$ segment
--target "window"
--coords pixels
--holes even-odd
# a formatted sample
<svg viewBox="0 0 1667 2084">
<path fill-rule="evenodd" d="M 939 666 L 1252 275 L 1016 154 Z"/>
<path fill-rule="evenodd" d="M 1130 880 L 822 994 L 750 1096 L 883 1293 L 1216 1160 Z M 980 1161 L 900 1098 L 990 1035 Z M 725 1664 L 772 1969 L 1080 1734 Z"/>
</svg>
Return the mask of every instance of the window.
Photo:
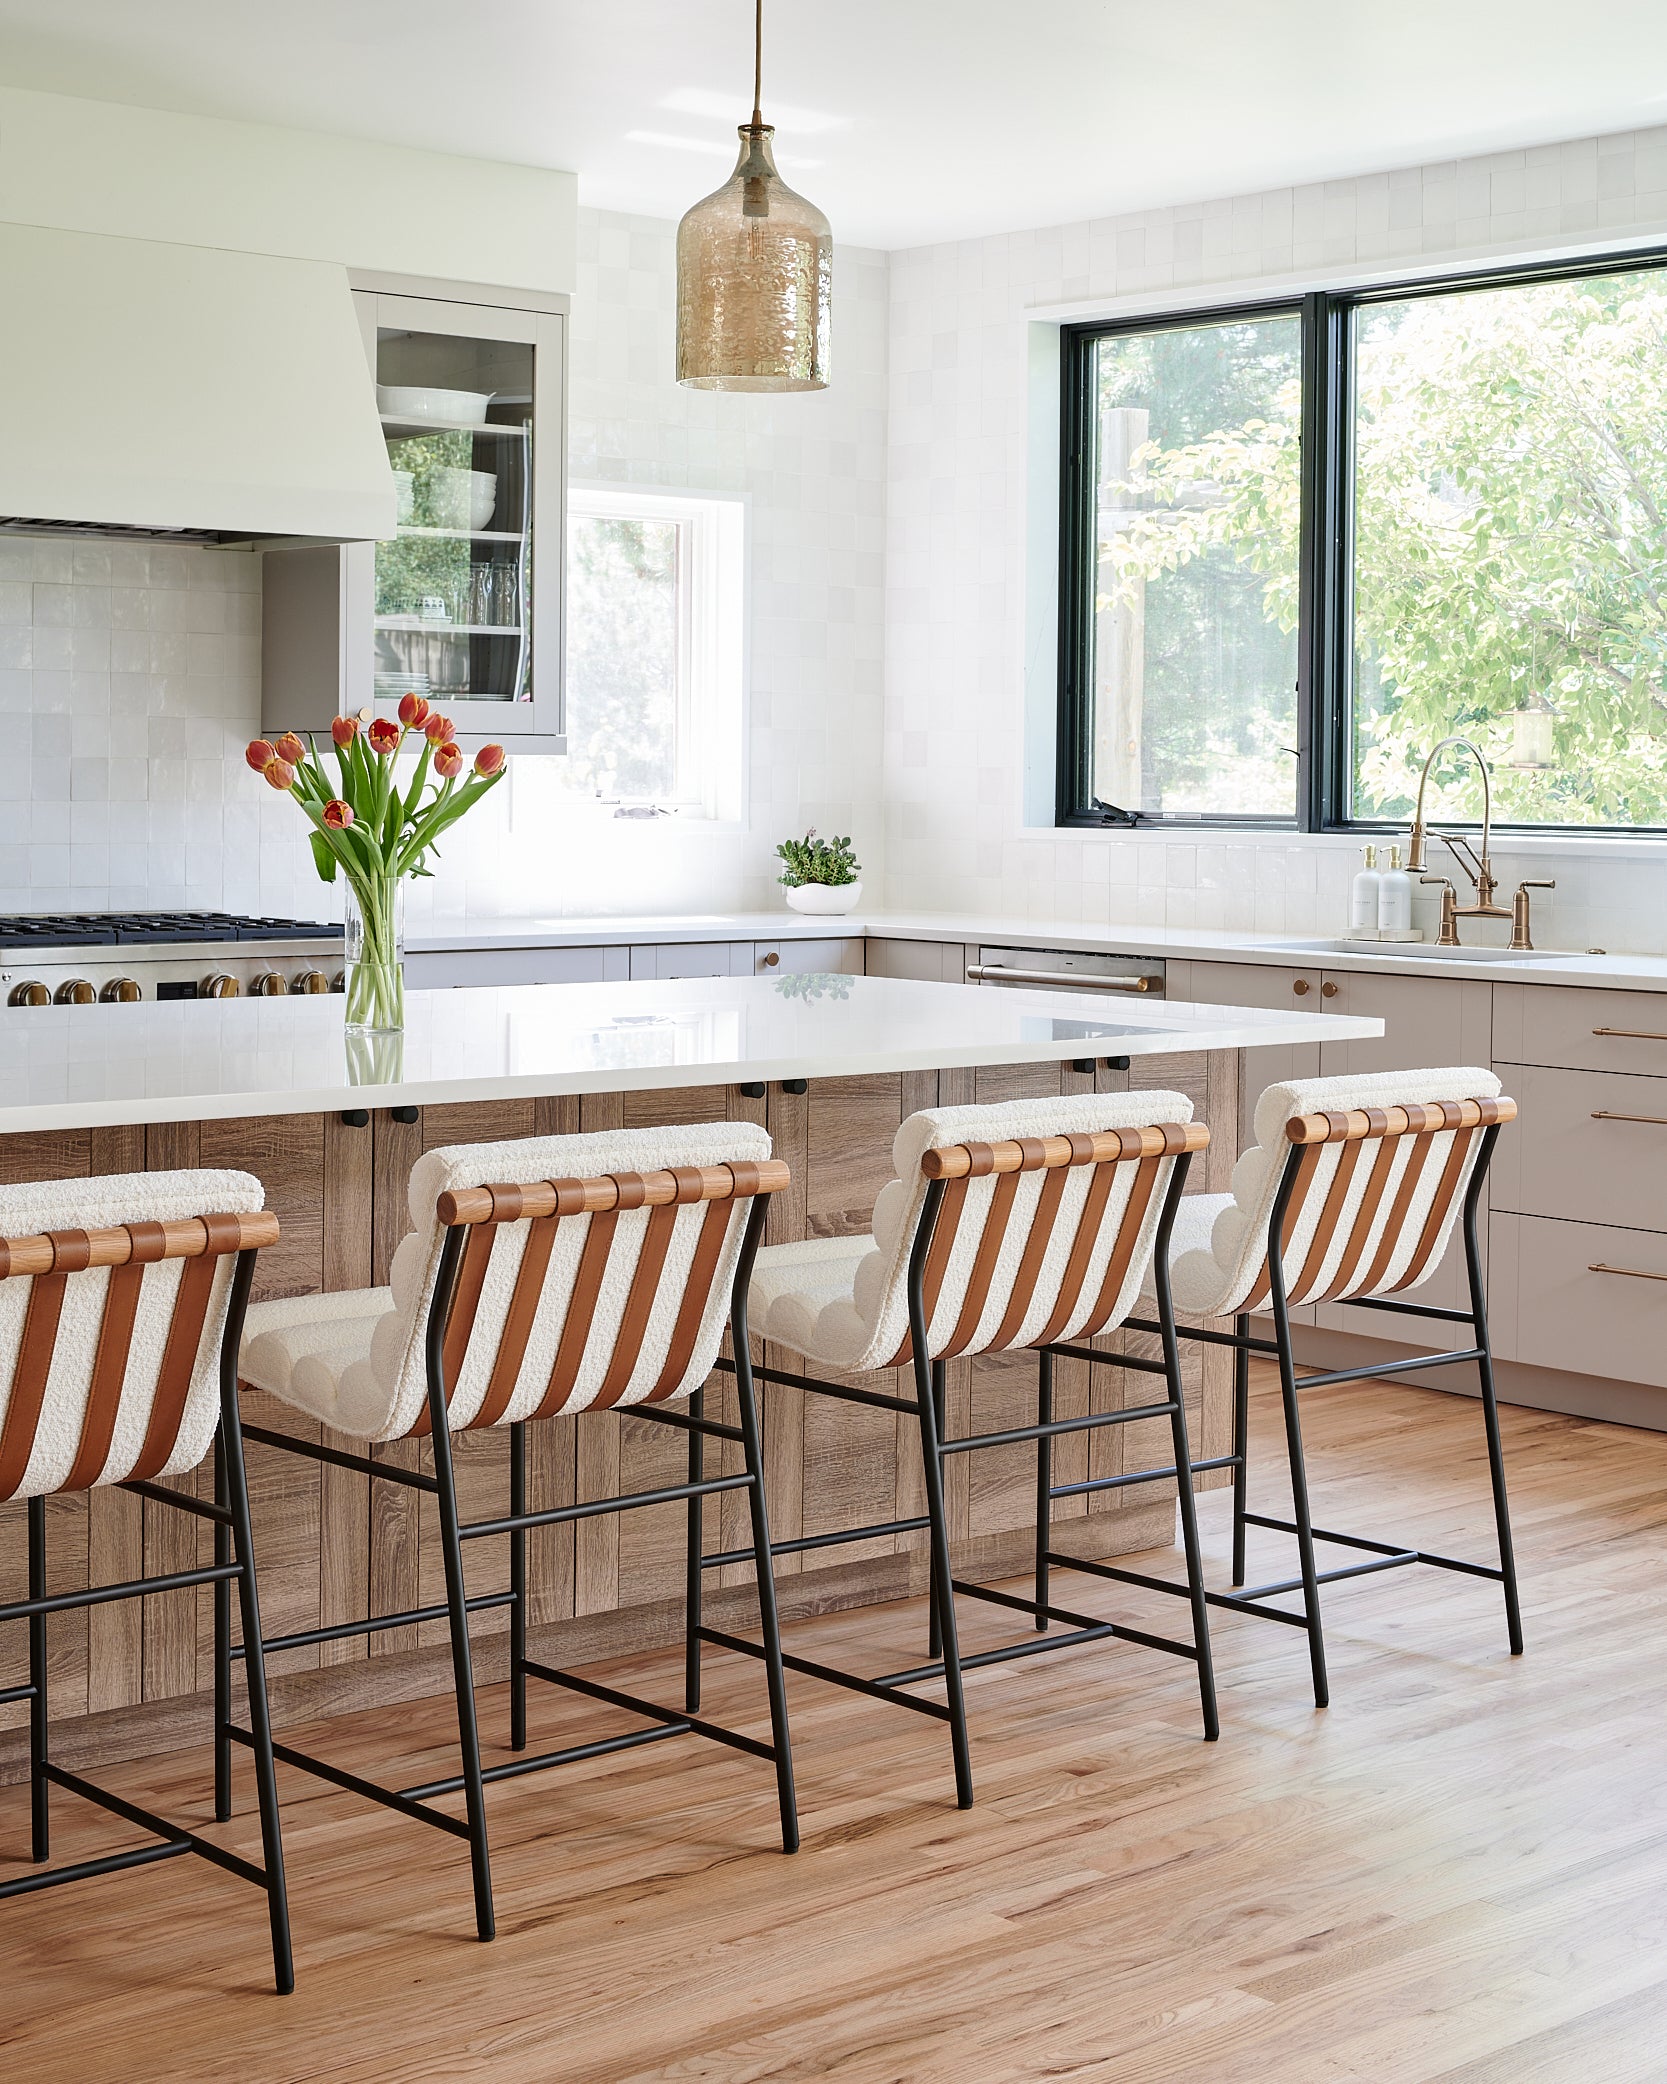
<svg viewBox="0 0 1667 2084">
<path fill-rule="evenodd" d="M 1295 819 L 1297 804 L 1298 455 L 1302 388 L 1300 317 L 1286 312 L 1103 334 L 1082 341 L 1080 470 L 1089 493 L 1078 598 L 1071 606 L 1081 712 L 1076 787 L 1078 803 L 1161 817 Z"/>
<path fill-rule="evenodd" d="M 698 817 L 736 817 L 740 810 L 742 507 L 735 501 L 627 489 L 574 487 L 569 499 L 566 716 L 568 785 L 604 800 L 655 805 Z"/>
<path fill-rule="evenodd" d="M 1319 829 L 1406 823 L 1426 755 L 1449 734 L 1471 739 L 1489 760 L 1495 824 L 1526 830 L 1667 829 L 1667 266 L 1629 259 L 1308 298 L 1295 310 L 1207 314 L 1128 327 L 1066 329 L 1059 803 L 1061 823 L 1116 822 L 1111 805 L 1145 818 L 1253 818 Z M 1432 768 L 1429 811 L 1450 824 L 1480 821 L 1481 785 L 1473 763 L 1449 756 Z"/>
</svg>

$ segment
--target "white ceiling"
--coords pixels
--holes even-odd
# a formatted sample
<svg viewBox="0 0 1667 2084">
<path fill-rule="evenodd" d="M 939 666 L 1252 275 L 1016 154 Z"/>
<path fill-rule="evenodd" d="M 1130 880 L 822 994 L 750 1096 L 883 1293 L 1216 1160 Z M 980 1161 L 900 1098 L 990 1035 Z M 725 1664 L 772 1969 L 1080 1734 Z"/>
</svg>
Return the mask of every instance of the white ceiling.
<svg viewBox="0 0 1667 2084">
<path fill-rule="evenodd" d="M 1667 5 L 1651 0 L 1170 0 L 766 0 L 764 105 L 787 176 L 828 211 L 838 237 L 885 248 L 1029 227 L 1667 121 Z M 13 86 L 273 122 L 578 171 L 587 203 L 673 217 L 721 180 L 750 101 L 752 5 L 741 0 L 0 0 L 0 79 Z"/>
</svg>

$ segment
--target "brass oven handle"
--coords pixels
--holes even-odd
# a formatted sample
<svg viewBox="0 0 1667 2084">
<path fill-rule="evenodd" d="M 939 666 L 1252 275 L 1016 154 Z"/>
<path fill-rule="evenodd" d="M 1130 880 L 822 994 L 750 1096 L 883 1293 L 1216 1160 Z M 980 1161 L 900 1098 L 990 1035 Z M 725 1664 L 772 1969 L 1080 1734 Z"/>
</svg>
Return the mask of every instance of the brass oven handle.
<svg viewBox="0 0 1667 2084">
<path fill-rule="evenodd" d="M 1589 1271 L 1602 1274 L 1609 1274 L 1656 1281 L 1667 1281 L 1667 1272 L 1661 1272 L 1612 1266 L 1599 1262 L 1589 1263 Z"/>
<path fill-rule="evenodd" d="M 1094 977 L 1077 974 L 1011 968 L 998 965 L 968 964 L 965 970 L 969 981 L 991 981 L 1063 987 L 1097 991 L 1149 992 L 1158 980 L 1145 975 Z"/>
<path fill-rule="evenodd" d="M 1635 1039 L 1646 1039 L 1667 1042 L 1667 1033 L 1649 1031 L 1627 1030 L 1609 1027 L 1599 1027 L 1592 1030 L 1593 1037 L 1619 1037 Z"/>
<path fill-rule="evenodd" d="M 1608 1110 L 1597 1110 L 1592 1113 L 1591 1117 L 1594 1121 L 1611 1120 L 1663 1126 L 1667 1126 L 1667 1116 L 1654 1116 L 1626 1113 Z"/>
</svg>

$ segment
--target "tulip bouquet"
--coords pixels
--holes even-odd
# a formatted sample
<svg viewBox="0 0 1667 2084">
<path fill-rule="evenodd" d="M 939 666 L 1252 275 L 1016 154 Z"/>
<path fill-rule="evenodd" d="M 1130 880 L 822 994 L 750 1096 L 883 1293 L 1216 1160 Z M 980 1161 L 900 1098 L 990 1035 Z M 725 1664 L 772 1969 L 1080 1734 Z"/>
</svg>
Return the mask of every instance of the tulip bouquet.
<svg viewBox="0 0 1667 2084">
<path fill-rule="evenodd" d="M 249 744 L 245 757 L 273 788 L 293 795 L 314 828 L 309 837 L 319 874 L 328 883 L 341 876 L 347 888 L 347 1027 L 362 1032 L 390 1032 L 404 1027 L 401 900 L 404 878 L 431 874 L 426 859 L 441 835 L 498 782 L 505 769 L 505 750 L 494 743 L 481 748 L 468 775 L 450 720 L 410 693 L 399 704 L 398 721 L 379 717 L 363 729 L 355 716 L 338 717 L 331 726 L 339 788 L 328 774 L 314 744 L 291 732 L 272 742 L 259 738 Z M 395 773 L 398 757 L 413 734 L 422 738 L 421 750 L 408 785 L 401 787 Z"/>
</svg>

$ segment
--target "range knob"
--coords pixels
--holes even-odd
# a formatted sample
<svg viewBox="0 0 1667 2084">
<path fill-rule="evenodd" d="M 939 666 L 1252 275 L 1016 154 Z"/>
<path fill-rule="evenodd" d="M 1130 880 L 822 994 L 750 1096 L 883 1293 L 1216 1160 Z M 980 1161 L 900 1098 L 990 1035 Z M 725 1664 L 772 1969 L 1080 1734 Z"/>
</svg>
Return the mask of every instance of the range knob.
<svg viewBox="0 0 1667 2084">
<path fill-rule="evenodd" d="M 134 1003 L 142 1000 L 143 993 L 138 981 L 122 976 L 106 983 L 99 995 L 104 1003 Z"/>
<path fill-rule="evenodd" d="M 36 980 L 30 980 L 17 984 L 10 992 L 7 1003 L 12 1007 L 24 1007 L 43 1006 L 51 1003 L 51 994 L 44 984 Z"/>
<path fill-rule="evenodd" d="M 325 994 L 330 990 L 329 980 L 323 971 L 311 969 L 299 973 L 291 980 L 289 988 L 291 992 L 304 995 Z"/>
<path fill-rule="evenodd" d="M 330 981 L 330 991 L 337 994 L 345 992 L 345 970 L 336 971 Z"/>
<path fill-rule="evenodd" d="M 83 1005 L 95 1003 L 97 996 L 96 988 L 86 979 L 71 979 L 60 984 L 55 994 L 55 1003 L 62 1005 Z"/>
<path fill-rule="evenodd" d="M 258 996 L 272 996 L 287 995 L 289 987 L 285 978 L 277 973 L 271 971 L 262 973 L 255 978 L 251 986 L 252 994 Z"/>
<path fill-rule="evenodd" d="M 210 999 L 233 998 L 240 995 L 241 988 L 237 978 L 223 973 L 215 973 L 204 979 L 199 989 L 199 995 Z"/>
</svg>

